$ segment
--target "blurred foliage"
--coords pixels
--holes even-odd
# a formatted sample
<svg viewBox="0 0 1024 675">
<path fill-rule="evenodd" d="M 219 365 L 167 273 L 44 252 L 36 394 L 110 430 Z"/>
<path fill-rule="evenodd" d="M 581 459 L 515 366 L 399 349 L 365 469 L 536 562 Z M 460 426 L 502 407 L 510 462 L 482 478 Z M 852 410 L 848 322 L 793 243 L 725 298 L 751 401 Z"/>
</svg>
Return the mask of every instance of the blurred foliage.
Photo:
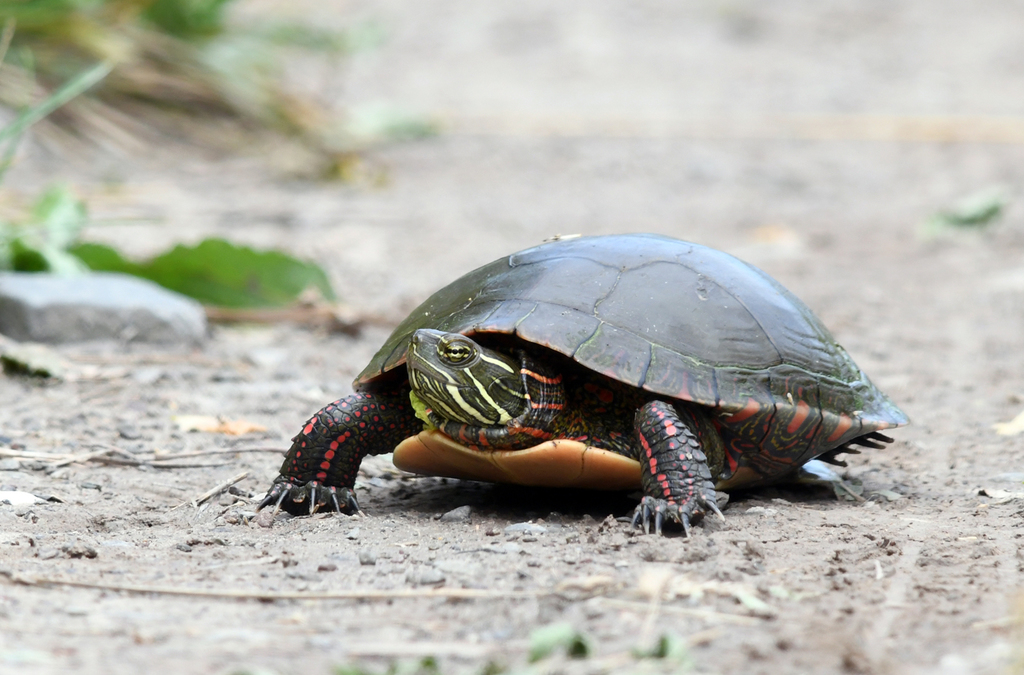
<svg viewBox="0 0 1024 675">
<path fill-rule="evenodd" d="M 922 234 L 927 237 L 937 235 L 954 230 L 982 230 L 996 223 L 1002 216 L 1010 201 L 1007 191 L 1001 187 L 990 187 L 960 199 L 951 207 L 937 212 L 928 218 L 922 226 Z"/>
<path fill-rule="evenodd" d="M 144 263 L 135 263 L 125 260 L 115 249 L 101 244 L 85 243 L 72 247 L 70 253 L 82 260 L 91 270 L 121 272 L 148 279 L 164 287 L 192 297 L 207 305 L 238 308 L 279 307 L 291 304 L 308 288 L 316 288 L 326 300 L 334 300 L 335 296 L 325 273 L 317 265 L 299 260 L 278 251 L 259 251 L 211 237 L 194 246 L 178 245 L 171 250 Z"/>
<path fill-rule="evenodd" d="M 87 221 L 86 205 L 68 187 L 57 185 L 47 190 L 34 204 L 23 222 L 0 221 L 0 271 L 46 272 L 68 275 L 92 270 L 121 272 L 148 279 L 209 305 L 234 308 L 283 307 L 294 303 L 311 287 L 325 300 L 335 300 L 335 295 L 323 270 L 315 264 L 299 260 L 278 251 L 258 251 L 219 239 L 207 239 L 194 246 L 179 246 L 144 263 L 129 262 L 115 248 L 95 243 L 78 243 L 78 238 Z"/>
<path fill-rule="evenodd" d="M 369 142 L 416 137 L 434 132 L 431 124 L 387 121 L 378 112 L 369 114 L 370 124 L 358 117 L 336 120 L 320 103 L 284 88 L 280 68 L 287 50 L 296 48 L 339 57 L 380 44 L 384 34 L 378 25 L 370 22 L 344 32 L 281 22 L 255 26 L 230 26 L 225 17 L 232 0 L 0 0 L 0 20 L 4 20 L 10 53 L 0 73 L 0 104 L 19 111 L 31 107 L 76 75 L 104 63 L 111 71 L 101 85 L 63 109 L 54 120 L 88 135 L 118 137 L 156 127 L 198 117 L 244 121 L 250 128 L 274 128 L 299 140 L 320 155 L 344 155 L 358 150 Z M 343 174 L 328 167 L 326 174 Z"/>
<path fill-rule="evenodd" d="M 530 636 L 529 662 L 535 662 L 549 656 L 557 650 L 563 649 L 570 658 L 585 658 L 591 653 L 592 649 L 586 636 L 574 629 L 570 623 L 554 623 L 534 630 Z"/>
</svg>

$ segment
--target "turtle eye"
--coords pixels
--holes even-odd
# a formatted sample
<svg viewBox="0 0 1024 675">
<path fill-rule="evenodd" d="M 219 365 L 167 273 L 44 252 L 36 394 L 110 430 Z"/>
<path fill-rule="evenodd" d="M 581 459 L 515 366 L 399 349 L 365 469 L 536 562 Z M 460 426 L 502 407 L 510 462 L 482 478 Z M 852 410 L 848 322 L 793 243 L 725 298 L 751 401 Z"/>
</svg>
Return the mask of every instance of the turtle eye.
<svg viewBox="0 0 1024 675">
<path fill-rule="evenodd" d="M 442 341 L 438 346 L 438 352 L 440 357 L 446 361 L 453 364 L 461 363 L 467 360 L 473 355 L 473 351 L 472 347 L 462 342 L 456 342 Z"/>
</svg>

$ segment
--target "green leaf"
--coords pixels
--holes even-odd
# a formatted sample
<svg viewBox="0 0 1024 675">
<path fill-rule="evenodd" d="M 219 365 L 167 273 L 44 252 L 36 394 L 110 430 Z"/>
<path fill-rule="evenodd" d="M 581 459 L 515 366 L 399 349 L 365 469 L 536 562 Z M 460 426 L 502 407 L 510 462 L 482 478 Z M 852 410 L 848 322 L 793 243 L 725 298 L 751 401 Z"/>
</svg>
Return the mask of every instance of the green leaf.
<svg viewBox="0 0 1024 675">
<path fill-rule="evenodd" d="M 998 221 L 1008 205 L 1010 200 L 1004 189 L 999 187 L 991 187 L 963 198 L 950 208 L 938 212 L 929 217 L 922 226 L 922 233 L 927 236 L 934 236 L 953 229 L 984 229 Z"/>
<path fill-rule="evenodd" d="M 180 245 L 146 263 L 137 264 L 126 261 L 113 249 L 94 244 L 84 244 L 72 248 L 70 252 L 80 258 L 93 270 L 124 272 L 149 279 L 163 286 L 194 298 L 205 304 L 228 307 L 269 307 L 290 305 L 309 287 L 316 287 L 325 299 L 334 300 L 335 295 L 323 270 L 315 264 L 298 260 L 279 251 L 259 251 L 218 239 L 207 239 L 194 246 Z"/>
<path fill-rule="evenodd" d="M 568 623 L 556 623 L 537 629 L 530 634 L 529 662 L 534 662 L 547 657 L 560 648 L 564 648 L 568 656 L 575 658 L 584 658 L 588 656 L 591 650 L 589 643 L 585 636 L 577 631 Z"/>
<path fill-rule="evenodd" d="M 669 633 L 661 635 L 656 643 L 651 648 L 646 650 L 638 648 L 633 650 L 634 655 L 638 658 L 663 659 L 680 664 L 687 663 L 689 659 L 689 654 L 686 641 L 681 638 L 677 635 Z"/>
</svg>

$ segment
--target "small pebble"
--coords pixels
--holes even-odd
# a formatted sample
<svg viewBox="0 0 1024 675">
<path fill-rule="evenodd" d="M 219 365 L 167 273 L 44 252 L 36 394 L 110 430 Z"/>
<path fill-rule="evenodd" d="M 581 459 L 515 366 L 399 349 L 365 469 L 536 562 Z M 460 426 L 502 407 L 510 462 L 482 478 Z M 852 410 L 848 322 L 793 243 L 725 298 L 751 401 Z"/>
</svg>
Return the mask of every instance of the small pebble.
<svg viewBox="0 0 1024 675">
<path fill-rule="evenodd" d="M 419 586 L 438 585 L 443 584 L 446 578 L 444 574 L 436 568 L 432 567 L 424 567 L 411 569 L 406 572 L 405 578 L 406 582 Z"/>
<path fill-rule="evenodd" d="M 266 509 L 261 511 L 256 515 L 255 520 L 256 524 L 260 527 L 267 528 L 272 528 L 274 521 L 274 515 L 272 510 Z"/>
<path fill-rule="evenodd" d="M 0 471 L 16 471 L 20 470 L 21 466 L 20 460 L 15 459 L 11 458 L 8 458 L 0 460 Z"/>
<path fill-rule="evenodd" d="M 471 506 L 465 505 L 456 508 L 445 513 L 438 518 L 442 522 L 469 522 L 471 516 L 472 510 Z"/>
<path fill-rule="evenodd" d="M 510 525 L 503 529 L 506 535 L 513 534 L 522 534 L 537 535 L 547 533 L 547 528 L 541 525 L 527 522 L 523 522 Z"/>
<path fill-rule="evenodd" d="M 361 565 L 367 565 L 367 566 L 376 564 L 377 558 L 377 554 L 371 550 L 363 549 L 358 552 L 358 560 Z"/>
<path fill-rule="evenodd" d="M 335 571 L 338 569 L 336 564 L 330 563 L 326 563 L 318 565 L 317 572 L 330 572 Z"/>
<path fill-rule="evenodd" d="M 180 543 L 174 547 L 178 550 L 184 552 L 191 552 L 193 549 L 191 545 L 184 543 Z"/>
<path fill-rule="evenodd" d="M 357 527 L 352 529 L 345 535 L 347 539 L 352 540 L 358 540 L 360 533 L 360 528 Z"/>
<path fill-rule="evenodd" d="M 141 432 L 134 426 L 129 424 L 118 426 L 118 432 L 121 438 L 128 440 L 139 440 L 142 436 Z"/>
<path fill-rule="evenodd" d="M 98 557 L 98 554 L 95 549 L 76 541 L 75 543 L 65 546 L 61 548 L 62 552 L 70 558 L 81 558 L 94 559 Z"/>
</svg>

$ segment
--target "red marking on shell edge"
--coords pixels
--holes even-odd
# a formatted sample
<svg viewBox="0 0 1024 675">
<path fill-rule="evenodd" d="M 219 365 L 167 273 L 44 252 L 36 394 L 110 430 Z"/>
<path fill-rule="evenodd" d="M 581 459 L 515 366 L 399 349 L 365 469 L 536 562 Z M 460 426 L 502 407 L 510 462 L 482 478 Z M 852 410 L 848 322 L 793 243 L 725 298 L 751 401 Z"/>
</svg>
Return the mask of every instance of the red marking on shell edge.
<svg viewBox="0 0 1024 675">
<path fill-rule="evenodd" d="M 325 454 L 325 458 L 326 460 L 330 460 L 334 458 L 335 454 L 333 450 L 328 450 Z"/>
<path fill-rule="evenodd" d="M 731 449 L 727 449 L 726 456 L 730 469 L 730 473 L 735 473 L 738 468 L 738 462 Z"/>
<path fill-rule="evenodd" d="M 330 469 L 331 466 L 329 461 L 325 461 L 320 464 L 320 468 L 326 470 Z"/>
<path fill-rule="evenodd" d="M 677 429 L 671 421 L 667 421 L 665 424 L 665 430 L 668 434 L 673 436 L 677 433 Z"/>
<path fill-rule="evenodd" d="M 321 480 L 325 480 L 327 478 L 327 474 L 324 472 L 318 472 L 316 475 L 317 478 Z"/>
<path fill-rule="evenodd" d="M 654 457 L 650 457 L 650 466 L 652 473 L 656 472 L 657 470 L 657 461 Z"/>
<path fill-rule="evenodd" d="M 313 429 L 313 425 L 312 423 L 308 423 L 303 429 L 303 433 L 307 435 L 311 433 Z"/>
<path fill-rule="evenodd" d="M 793 418 L 787 427 L 787 433 L 791 434 L 795 434 L 808 416 L 810 411 L 810 407 L 806 402 L 801 400 L 796 403 L 796 412 Z"/>
<path fill-rule="evenodd" d="M 664 482 L 667 480 L 667 476 L 664 474 L 658 474 L 656 478 L 660 482 Z"/>
<path fill-rule="evenodd" d="M 752 398 L 748 398 L 747 402 L 742 409 L 727 417 L 723 418 L 723 422 L 732 424 L 741 422 L 760 412 L 761 408 L 761 404 Z"/>
<path fill-rule="evenodd" d="M 839 440 L 852 426 L 853 421 L 850 417 L 842 413 L 839 417 L 839 421 L 837 427 L 827 439 L 828 442 L 834 442 Z"/>
</svg>

